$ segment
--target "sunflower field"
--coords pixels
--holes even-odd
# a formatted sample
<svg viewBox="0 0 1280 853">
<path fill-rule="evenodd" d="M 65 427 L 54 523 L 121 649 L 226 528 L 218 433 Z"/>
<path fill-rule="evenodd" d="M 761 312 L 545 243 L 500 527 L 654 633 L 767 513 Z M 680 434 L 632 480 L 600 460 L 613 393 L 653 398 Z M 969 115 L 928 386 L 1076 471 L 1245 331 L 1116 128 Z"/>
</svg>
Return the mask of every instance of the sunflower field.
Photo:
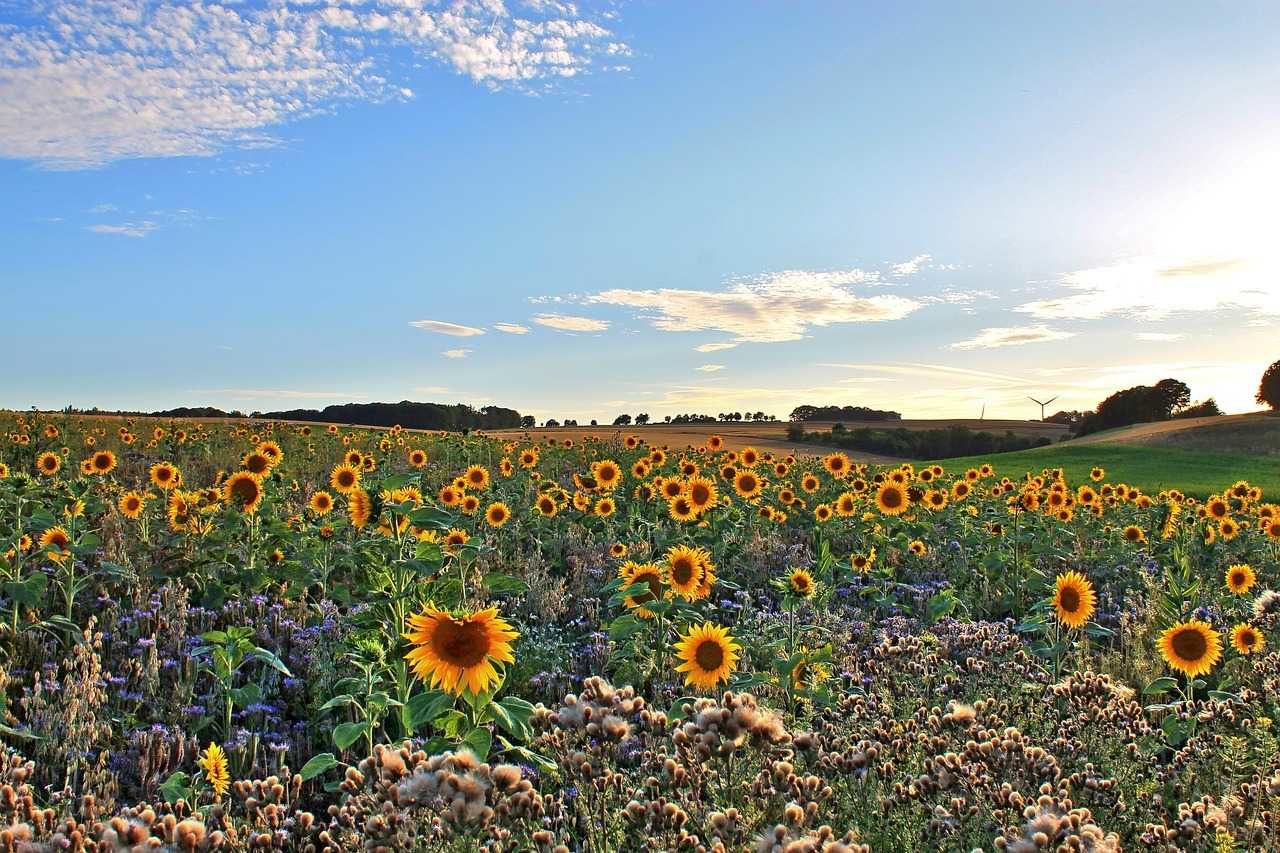
<svg viewBox="0 0 1280 853">
<path fill-rule="evenodd" d="M 1100 467 L 1078 483 L 1058 471 L 998 471 L 991 465 L 870 468 L 842 454 L 786 458 L 708 437 L 702 447 L 653 447 L 638 433 L 548 440 L 267 422 L 78 418 L 32 413 L 0 415 L 0 851 L 451 851 L 1280 850 L 1280 507 L 1248 482 L 1225 483 L 1207 500 L 1113 483 Z"/>
</svg>

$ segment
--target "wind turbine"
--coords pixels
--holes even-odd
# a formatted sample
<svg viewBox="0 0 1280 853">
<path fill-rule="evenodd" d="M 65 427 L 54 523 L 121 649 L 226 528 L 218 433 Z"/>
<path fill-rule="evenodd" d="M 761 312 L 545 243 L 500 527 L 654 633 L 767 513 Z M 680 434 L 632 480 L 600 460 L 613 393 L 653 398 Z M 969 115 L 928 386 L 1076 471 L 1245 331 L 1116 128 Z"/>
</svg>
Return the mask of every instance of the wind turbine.
<svg viewBox="0 0 1280 853">
<path fill-rule="evenodd" d="M 1059 398 L 1057 394 L 1055 396 L 1045 401 L 1041 401 L 1028 396 L 1028 399 L 1040 406 L 1041 412 L 1041 421 L 1045 421 L 1045 408 Z"/>
</svg>

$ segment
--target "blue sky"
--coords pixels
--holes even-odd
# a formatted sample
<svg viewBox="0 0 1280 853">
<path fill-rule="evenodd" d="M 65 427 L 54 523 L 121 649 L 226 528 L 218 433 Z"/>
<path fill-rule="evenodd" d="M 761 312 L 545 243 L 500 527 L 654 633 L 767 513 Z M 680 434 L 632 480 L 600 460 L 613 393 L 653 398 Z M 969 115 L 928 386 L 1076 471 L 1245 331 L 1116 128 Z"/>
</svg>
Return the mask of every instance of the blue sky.
<svg viewBox="0 0 1280 853">
<path fill-rule="evenodd" d="M 1280 269 L 1273 224 L 1280 219 L 1280 7 L 1273 3 L 988 4 L 520 3 L 374 0 L 322 2 L 0 2 L 0 277 L 8 322 L 1 348 L 0 406 L 159 408 L 183 404 L 266 410 L 361 400 L 492 401 L 543 417 L 609 418 L 619 412 L 762 410 L 783 416 L 799 402 L 877 405 L 917 416 L 1034 416 L 1025 395 L 1061 394 L 1063 406 L 1086 409 L 1115 389 L 1175 375 L 1234 412 L 1248 410 L 1262 367 L 1279 357 Z"/>
</svg>

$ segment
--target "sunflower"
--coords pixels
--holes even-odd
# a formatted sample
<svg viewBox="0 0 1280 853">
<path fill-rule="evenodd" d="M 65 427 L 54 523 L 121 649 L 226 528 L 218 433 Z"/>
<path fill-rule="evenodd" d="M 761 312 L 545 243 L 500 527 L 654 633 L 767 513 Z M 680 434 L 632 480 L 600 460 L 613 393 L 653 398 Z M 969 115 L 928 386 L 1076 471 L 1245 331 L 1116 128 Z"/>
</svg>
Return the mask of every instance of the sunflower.
<svg viewBox="0 0 1280 853">
<path fill-rule="evenodd" d="M 926 544 L 921 540 L 917 539 L 911 541 L 908 546 L 908 551 L 914 556 L 920 557 L 926 555 L 928 550 Z"/>
<path fill-rule="evenodd" d="M 1206 622 L 1198 620 L 1189 620 L 1175 625 L 1163 632 L 1158 642 L 1160 654 L 1171 668 L 1192 678 L 1209 673 L 1216 662 L 1220 659 L 1222 651 L 1221 635 Z"/>
<path fill-rule="evenodd" d="M 1146 537 L 1144 531 L 1136 525 L 1130 525 L 1126 526 L 1123 530 L 1123 536 L 1126 541 L 1130 543 L 1142 543 L 1146 541 Z"/>
<path fill-rule="evenodd" d="M 433 688 L 438 687 L 455 696 L 465 693 L 475 696 L 485 694 L 501 682 L 503 675 L 497 664 L 513 664 L 512 643 L 519 635 L 511 625 L 499 616 L 496 607 L 455 616 L 428 604 L 424 611 L 409 617 L 409 631 L 403 635 L 412 647 L 405 655 L 416 677 Z"/>
<path fill-rule="evenodd" d="M 308 503 L 311 510 L 317 515 L 324 515 L 331 511 L 333 507 L 333 498 L 327 491 L 316 491 L 311 497 Z"/>
<path fill-rule="evenodd" d="M 674 594 L 687 600 L 696 600 L 698 590 L 701 586 L 703 571 L 701 555 L 697 549 L 684 546 L 675 546 L 667 551 L 664 580 Z"/>
<path fill-rule="evenodd" d="M 258 476 L 246 471 L 240 471 L 230 476 L 223 485 L 222 494 L 222 499 L 228 503 L 234 505 L 247 514 L 255 513 L 263 500 L 263 491 L 261 481 Z"/>
<path fill-rule="evenodd" d="M 241 467 L 245 470 L 259 476 L 264 476 L 270 472 L 274 464 L 274 459 L 268 455 L 255 450 L 245 454 L 241 461 Z"/>
<path fill-rule="evenodd" d="M 617 463 L 612 460 L 603 460 L 591 464 L 592 475 L 600 489 L 611 490 L 616 487 L 621 478 L 622 472 Z"/>
<path fill-rule="evenodd" d="M 461 546 L 465 545 L 469 542 L 470 536 L 467 532 L 459 528 L 451 528 L 445 535 L 444 543 L 447 550 L 452 551 Z"/>
<path fill-rule="evenodd" d="M 412 448 L 407 453 L 407 460 L 409 465 L 415 469 L 419 469 L 425 466 L 428 460 L 427 454 L 424 450 L 417 448 Z"/>
<path fill-rule="evenodd" d="M 971 490 L 970 484 L 967 481 L 961 480 L 954 483 L 951 490 L 952 498 L 956 500 L 962 500 L 970 494 Z"/>
<path fill-rule="evenodd" d="M 680 480 L 673 478 L 669 479 L 663 478 L 658 485 L 659 492 L 668 500 L 674 499 L 683 495 L 685 490 L 685 486 Z"/>
<path fill-rule="evenodd" d="M 874 565 L 876 554 L 873 547 L 867 554 L 853 554 L 850 558 L 850 565 L 853 570 L 863 574 L 868 573 Z"/>
<path fill-rule="evenodd" d="M 1090 479 L 1095 482 L 1099 482 L 1105 478 L 1105 471 L 1102 467 L 1094 466 L 1090 472 Z"/>
<path fill-rule="evenodd" d="M 1081 573 L 1072 571 L 1057 576 L 1055 583 L 1055 590 L 1052 601 L 1059 621 L 1069 628 L 1077 629 L 1085 625 L 1094 613 L 1096 602 L 1096 595 L 1090 581 Z"/>
<path fill-rule="evenodd" d="M 1216 495 L 1209 498 L 1205 505 L 1205 511 L 1212 519 L 1219 520 L 1226 518 L 1230 512 L 1230 505 L 1223 497 Z"/>
<path fill-rule="evenodd" d="M 797 568 L 792 570 L 788 576 L 787 581 L 788 588 L 791 593 L 802 598 L 811 598 L 817 589 L 812 575 L 806 570 Z"/>
<path fill-rule="evenodd" d="M 485 520 L 488 525 L 495 528 L 500 528 L 511 518 L 511 512 L 508 506 L 500 500 L 489 505 L 485 512 Z"/>
<path fill-rule="evenodd" d="M 616 509 L 616 505 L 612 498 L 606 497 L 601 497 L 595 504 L 593 510 L 594 514 L 599 517 L 606 518 L 612 516 Z"/>
<path fill-rule="evenodd" d="M 881 513 L 892 516 L 902 515 L 910 506 L 910 499 L 906 490 L 903 486 L 890 480 L 882 484 L 876 492 L 876 504 Z"/>
<path fill-rule="evenodd" d="M 1225 574 L 1225 582 L 1228 589 L 1236 595 L 1246 595 L 1256 582 L 1256 574 L 1253 568 L 1247 564 L 1242 563 L 1229 566 Z"/>
<path fill-rule="evenodd" d="M 1239 623 L 1232 630 L 1232 646 L 1241 654 L 1252 654 L 1260 651 L 1266 647 L 1266 641 L 1264 636 L 1257 628 L 1245 623 Z"/>
<path fill-rule="evenodd" d="M 716 485 L 711 479 L 704 477 L 694 477 L 683 485 L 683 494 L 699 514 L 717 502 L 718 492 Z"/>
<path fill-rule="evenodd" d="M 832 507 L 828 504 L 822 503 L 815 506 L 813 512 L 815 520 L 820 523 L 824 523 L 832 518 L 834 513 Z"/>
<path fill-rule="evenodd" d="M 466 470 L 463 477 L 467 487 L 475 490 L 482 491 L 486 489 L 490 482 L 490 475 L 488 469 L 480 465 L 471 465 Z"/>
<path fill-rule="evenodd" d="M 759 452 L 753 447 L 750 446 L 743 448 L 739 456 L 739 460 L 742 466 L 749 468 L 755 467 L 759 463 L 760 459 Z"/>
<path fill-rule="evenodd" d="M 358 488 L 347 495 L 347 506 L 349 520 L 353 527 L 361 529 L 367 526 L 372 516 L 373 509 L 372 500 L 368 493 L 363 488 Z"/>
<path fill-rule="evenodd" d="M 141 515 L 145 505 L 145 497 L 136 491 L 129 491 L 122 494 L 117 503 L 118 508 L 123 515 L 129 519 L 136 519 Z"/>
<path fill-rule="evenodd" d="M 698 519 L 699 511 L 689 498 L 682 495 L 668 500 L 668 514 L 674 520 L 680 522 L 690 522 Z"/>
<path fill-rule="evenodd" d="M 149 470 L 149 478 L 153 485 L 163 490 L 169 490 L 181 485 L 181 475 L 177 467 L 168 462 L 160 462 L 151 466 Z"/>
<path fill-rule="evenodd" d="M 625 558 L 628 552 L 627 546 L 623 543 L 619 542 L 614 542 L 610 548 L 610 555 L 615 558 L 620 559 Z"/>
<path fill-rule="evenodd" d="M 558 512 L 559 508 L 554 498 L 547 494 L 541 494 L 537 500 L 535 505 L 539 513 L 546 518 L 553 518 Z"/>
<path fill-rule="evenodd" d="M 61 460 L 57 455 L 51 452 L 45 452 L 40 454 L 36 461 L 36 468 L 39 473 L 45 476 L 53 476 L 61 469 Z"/>
<path fill-rule="evenodd" d="M 271 459 L 273 466 L 283 461 L 283 452 L 280 446 L 277 442 L 271 440 L 267 440 L 258 444 L 256 448 L 257 452 Z"/>
<path fill-rule="evenodd" d="M 460 503 L 460 508 L 464 514 L 472 515 L 478 511 L 480 507 L 480 500 L 478 496 L 472 495 L 464 495 Z"/>
<path fill-rule="evenodd" d="M 707 448 L 713 451 L 719 451 L 723 446 L 723 438 L 717 434 L 712 434 L 707 440 Z"/>
<path fill-rule="evenodd" d="M 948 504 L 949 496 L 946 491 L 937 489 L 929 489 L 924 496 L 924 502 L 927 507 L 934 510 L 940 510 L 945 508 Z"/>
<path fill-rule="evenodd" d="M 199 756 L 198 763 L 204 772 L 205 780 L 213 790 L 216 799 L 220 800 L 230 787 L 231 782 L 228 767 L 228 762 L 224 751 L 219 745 L 212 743 Z"/>
<path fill-rule="evenodd" d="M 740 498 L 749 499 L 759 495 L 763 487 L 763 481 L 753 472 L 748 470 L 737 473 L 733 481 L 734 490 Z"/>
<path fill-rule="evenodd" d="M 47 549 L 49 558 L 55 562 L 62 563 L 70 554 L 71 539 L 68 533 L 62 526 L 56 526 L 46 529 L 40 536 L 39 543 L 41 547 Z"/>
<path fill-rule="evenodd" d="M 331 487 L 341 494 L 349 495 L 359 488 L 361 473 L 358 467 L 345 462 L 334 467 L 331 472 L 329 480 Z"/>
<path fill-rule="evenodd" d="M 807 493 L 811 494 L 817 491 L 820 485 L 819 479 L 814 474 L 806 474 L 802 479 L 800 485 L 801 489 Z"/>
<path fill-rule="evenodd" d="M 364 466 L 364 455 L 358 450 L 353 449 L 344 454 L 342 463 L 358 469 Z"/>
<path fill-rule="evenodd" d="M 850 461 L 847 455 L 841 452 L 834 452 L 823 458 L 823 467 L 830 473 L 833 478 L 840 479 L 844 477 L 849 472 L 850 466 Z"/>
<path fill-rule="evenodd" d="M 628 560 L 620 566 L 618 572 L 623 581 L 622 589 L 643 583 L 648 589 L 638 594 L 627 595 L 624 600 L 625 606 L 634 611 L 636 616 L 646 619 L 652 618 L 655 614 L 643 605 L 656 600 L 664 595 L 663 584 L 664 572 L 660 566 L 653 564 L 638 564 Z"/>
<path fill-rule="evenodd" d="M 675 671 L 685 673 L 685 684 L 707 690 L 714 689 L 720 682 L 726 681 L 736 666 L 741 648 L 733 639 L 726 629 L 707 622 L 689 629 L 675 646 L 676 655 L 682 662 Z"/>
<path fill-rule="evenodd" d="M 90 469 L 93 474 L 98 475 L 104 475 L 109 473 L 114 470 L 117 464 L 117 460 L 115 454 L 108 450 L 102 450 L 93 454 L 90 458 Z"/>
<path fill-rule="evenodd" d="M 1226 518 L 1219 522 L 1218 529 L 1219 534 L 1224 541 L 1231 541 L 1236 538 L 1240 530 L 1239 524 L 1231 518 Z"/>
<path fill-rule="evenodd" d="M 4 479 L 8 478 L 9 474 L 9 469 L 7 464 L 0 462 L 0 479 Z"/>
</svg>

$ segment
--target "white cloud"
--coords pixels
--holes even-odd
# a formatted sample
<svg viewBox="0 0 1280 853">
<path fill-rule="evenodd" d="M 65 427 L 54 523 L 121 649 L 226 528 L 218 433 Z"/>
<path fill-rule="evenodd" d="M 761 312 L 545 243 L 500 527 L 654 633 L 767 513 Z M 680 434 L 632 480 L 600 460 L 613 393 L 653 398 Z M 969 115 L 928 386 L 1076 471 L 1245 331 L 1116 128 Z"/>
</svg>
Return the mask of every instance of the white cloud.
<svg viewBox="0 0 1280 853">
<path fill-rule="evenodd" d="M 1075 333 L 1052 329 L 1042 324 L 1035 324 L 1021 327 L 1000 327 L 986 328 L 973 338 L 951 344 L 953 349 L 983 349 L 1045 342 L 1065 339 L 1073 337 Z"/>
<path fill-rule="evenodd" d="M 710 353 L 734 348 L 739 345 L 734 342 L 716 342 L 710 343 L 702 344 L 694 348 L 696 352 L 705 353 Z"/>
<path fill-rule="evenodd" d="M 441 394 L 449 392 L 449 388 L 444 386 L 418 386 L 414 389 L 416 393 L 427 394 Z"/>
<path fill-rule="evenodd" d="M 453 359 L 463 359 L 474 350 L 466 348 L 456 348 L 443 351 L 440 354 L 446 358 Z"/>
<path fill-rule="evenodd" d="M 496 0 L 459 0 L 446 5 L 409 0 L 303 0 L 250 5 L 234 0 L 208 0 L 199 4 L 174 0 L 52 0 L 32 5 L 31 24 L 0 26 L 0 157 L 35 161 L 49 168 L 86 168 L 125 158 L 215 154 L 227 148 L 259 148 L 278 144 L 274 129 L 287 122 L 329 111 L 342 102 L 409 99 L 414 93 L 393 78 L 424 59 L 491 88 L 542 91 L 548 82 L 616 66 L 615 59 L 630 52 L 607 28 L 572 5 L 524 2 L 518 15 Z M 609 64 L 596 65 L 597 57 L 609 57 Z M 409 59 L 395 58 L 407 48 Z"/>
<path fill-rule="evenodd" d="M 931 255 L 927 254 L 920 254 L 907 261 L 892 265 L 892 272 L 895 277 L 904 277 L 912 275 L 918 272 L 922 264 L 931 259 Z"/>
<path fill-rule="evenodd" d="M 409 325 L 427 331 L 457 337 L 470 337 L 484 334 L 484 329 L 444 321 L 424 319 L 409 322 Z"/>
<path fill-rule="evenodd" d="M 522 335 L 527 334 L 531 331 L 527 326 L 511 323 L 495 323 L 493 328 L 497 331 L 509 334 Z"/>
<path fill-rule="evenodd" d="M 1097 319 L 1109 316 L 1127 316 L 1144 319 L 1160 319 L 1179 312 L 1200 312 L 1229 309 L 1280 315 L 1280 264 L 1274 256 L 1255 255 L 1188 258 L 1131 257 L 1109 265 L 1071 272 L 1061 277 L 1059 284 L 1068 292 L 1058 297 L 1021 304 L 1016 310 L 1041 319 Z"/>
<path fill-rule="evenodd" d="M 1186 336 L 1179 333 L 1167 333 L 1143 332 L 1136 335 L 1137 340 L 1148 342 L 1172 342 L 1181 340 Z"/>
<path fill-rule="evenodd" d="M 532 321 L 540 325 L 564 331 L 577 332 L 601 332 L 607 330 L 611 324 L 607 321 L 572 315 L 546 313 L 535 315 Z"/>
<path fill-rule="evenodd" d="M 591 302 L 650 309 L 656 313 L 645 315 L 654 327 L 667 331 L 720 331 L 734 335 L 734 342 L 781 342 L 801 339 L 810 326 L 902 319 L 921 305 L 915 300 L 889 295 L 866 297 L 855 295 L 850 286 L 878 281 L 878 273 L 854 269 L 834 272 L 786 271 L 733 282 L 725 291 L 715 292 L 674 289 L 646 290 L 612 289 L 588 297 Z"/>
<path fill-rule="evenodd" d="M 148 220 L 115 224 L 94 224 L 86 226 L 86 230 L 96 233 L 117 235 L 135 238 L 144 238 L 154 231 L 159 227 L 156 222 Z"/>
<path fill-rule="evenodd" d="M 719 364 L 706 364 L 695 368 L 696 371 L 708 373 L 717 372 L 725 369 L 725 365 Z"/>
</svg>

